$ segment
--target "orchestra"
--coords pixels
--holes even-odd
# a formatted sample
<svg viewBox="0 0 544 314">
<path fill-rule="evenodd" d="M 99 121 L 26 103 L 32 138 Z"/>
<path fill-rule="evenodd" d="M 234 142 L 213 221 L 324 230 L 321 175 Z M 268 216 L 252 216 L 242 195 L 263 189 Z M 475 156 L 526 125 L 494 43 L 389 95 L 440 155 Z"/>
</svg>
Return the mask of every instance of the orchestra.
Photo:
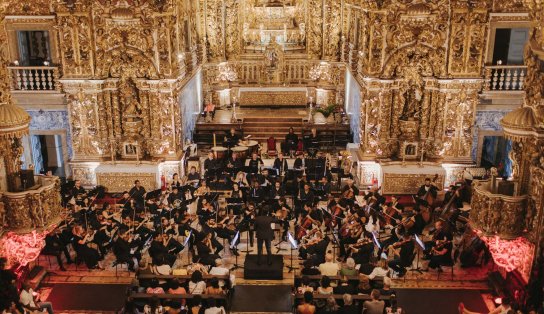
<svg viewBox="0 0 544 314">
<path fill-rule="evenodd" d="M 147 191 L 137 179 L 133 187 L 122 193 L 113 201 L 98 201 L 95 191 L 86 191 L 78 180 L 70 190 L 72 198 L 68 205 L 74 219 L 68 224 L 78 261 L 83 262 L 90 268 L 102 268 L 103 257 L 111 250 L 116 258 L 114 263 L 126 263 L 131 271 L 137 268 L 143 252 L 148 252 L 154 265 L 173 265 L 181 256 L 186 244 L 194 262 L 211 266 L 215 265 L 215 260 L 225 254 L 239 255 L 238 245 L 242 240 L 242 235 L 230 246 L 237 233 L 247 233 L 247 243 L 254 246 L 255 221 L 265 206 L 277 223 L 278 243 L 287 240 L 288 232 L 292 231 L 293 238 L 299 243 L 299 257 L 316 265 L 325 261 L 325 256 L 333 248 L 339 260 L 353 259 L 357 264 L 368 265 L 373 260 L 384 258 L 399 277 L 404 275 L 414 260 L 414 254 L 419 248 L 416 244 L 416 237 L 428 233 L 421 259 L 429 261 L 429 269 L 435 269 L 448 263 L 454 249 L 453 232 L 458 232 L 456 226 L 463 214 L 458 209 L 466 200 L 462 189 L 467 186 L 451 186 L 442 204 L 436 202 L 439 190 L 434 179 L 427 178 L 413 198 L 413 205 L 395 195 L 385 196 L 381 194 L 381 187 L 374 185 L 362 190 L 350 176 L 339 182 L 339 176 L 333 181 L 333 172 L 342 174 L 341 165 L 331 165 L 330 158 L 318 151 L 298 151 L 294 146 L 298 139 L 288 134 L 285 145 L 290 155 L 297 150 L 297 158 L 289 160 L 280 152 L 270 167 L 265 166 L 258 152 L 253 150 L 247 160 L 231 148 L 243 142 L 233 129 L 225 137 L 225 145 L 229 149 L 225 156 L 220 157 L 212 150 L 203 161 L 202 174 L 196 166 L 189 167 L 185 175 L 174 173 L 161 189 Z M 464 256 L 465 262 L 473 264 L 473 249 L 467 241 Z M 228 241 L 228 247 L 221 243 L 221 239 Z M 318 135 L 313 131 L 310 140 Z"/>
</svg>

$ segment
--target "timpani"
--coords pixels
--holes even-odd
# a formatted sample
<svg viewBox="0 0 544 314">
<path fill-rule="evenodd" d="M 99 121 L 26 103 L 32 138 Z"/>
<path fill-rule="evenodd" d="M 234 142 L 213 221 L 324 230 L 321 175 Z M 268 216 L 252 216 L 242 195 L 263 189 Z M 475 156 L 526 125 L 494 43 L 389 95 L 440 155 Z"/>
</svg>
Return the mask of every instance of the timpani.
<svg viewBox="0 0 544 314">
<path fill-rule="evenodd" d="M 244 146 L 236 146 L 232 148 L 231 149 L 233 154 L 236 153 L 239 159 L 244 160 L 247 158 L 248 152 L 248 147 Z"/>
<path fill-rule="evenodd" d="M 248 148 L 248 154 L 250 157 L 253 153 L 257 153 L 258 155 L 258 142 L 254 140 L 247 140 L 249 141 L 244 141 L 239 144 Z"/>
<path fill-rule="evenodd" d="M 227 156 L 227 151 L 228 149 L 224 147 L 220 146 L 213 146 L 211 150 L 213 151 L 217 159 L 220 160 L 225 159 Z"/>
</svg>

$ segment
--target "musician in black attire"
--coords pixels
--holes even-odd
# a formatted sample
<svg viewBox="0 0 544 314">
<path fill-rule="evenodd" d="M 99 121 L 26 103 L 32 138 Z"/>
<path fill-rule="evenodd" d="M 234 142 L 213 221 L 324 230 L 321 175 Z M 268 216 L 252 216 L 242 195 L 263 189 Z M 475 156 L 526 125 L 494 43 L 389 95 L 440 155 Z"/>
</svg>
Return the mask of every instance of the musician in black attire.
<svg viewBox="0 0 544 314">
<path fill-rule="evenodd" d="M 274 232 L 271 226 L 272 223 L 281 223 L 276 217 L 268 216 L 269 212 L 269 207 L 264 207 L 259 214 L 255 219 L 254 227 L 258 243 L 257 246 L 258 253 L 258 257 L 257 264 L 260 265 L 261 263 L 262 249 L 263 244 L 265 245 L 267 254 L 267 261 L 268 265 L 271 265 L 271 242 L 274 237 Z"/>
<path fill-rule="evenodd" d="M 227 170 L 231 176 L 235 176 L 237 172 L 242 170 L 243 166 L 244 166 L 243 161 L 241 158 L 239 158 L 237 153 L 233 152 L 232 156 L 228 158 L 227 164 L 226 169 L 227 167 Z"/>
<path fill-rule="evenodd" d="M 168 203 L 172 205 L 177 201 L 175 200 L 182 201 L 184 196 L 180 193 L 178 188 L 174 186 L 172 189 L 172 194 L 171 192 L 168 196 Z"/>
<path fill-rule="evenodd" d="M 224 139 L 225 143 L 225 145 L 227 148 L 231 148 L 237 145 L 240 139 L 236 132 L 234 128 L 231 128 L 229 132 L 225 137 Z"/>
<path fill-rule="evenodd" d="M 293 153 L 297 150 L 298 141 L 298 137 L 294 132 L 293 128 L 291 127 L 288 134 L 286 135 L 285 140 L 284 146 L 281 151 L 289 152 L 292 157 Z"/>
<path fill-rule="evenodd" d="M 219 167 L 220 169 L 220 161 L 216 160 L 213 152 L 208 152 L 208 157 L 204 162 L 205 177 L 208 181 L 208 179 L 212 179 L 216 176 L 216 172 Z"/>
<path fill-rule="evenodd" d="M 329 237 L 323 237 L 323 234 L 321 232 L 317 232 L 314 239 L 312 241 L 313 243 L 309 245 L 302 245 L 299 250 L 299 256 L 304 259 L 310 258 L 313 264 L 318 265 L 325 262 L 325 255 L 330 241 Z"/>
<path fill-rule="evenodd" d="M 62 260 L 61 253 L 64 253 L 68 264 L 73 263 L 71 259 L 70 254 L 67 247 L 67 244 L 61 236 L 60 231 L 57 227 L 53 232 L 47 235 L 45 239 L 45 246 L 41 253 L 48 255 L 53 255 L 56 257 L 60 270 L 65 271 Z"/>
<path fill-rule="evenodd" d="M 348 204 L 352 206 L 354 204 L 355 200 L 355 196 L 359 195 L 359 190 L 354 184 L 354 183 L 353 179 L 348 179 L 346 184 L 341 190 L 343 198 L 347 201 Z"/>
<path fill-rule="evenodd" d="M 426 178 L 425 180 L 425 184 L 421 186 L 420 187 L 417 193 L 417 195 L 420 199 L 422 198 L 424 198 L 428 191 L 432 197 L 435 198 L 437 197 L 438 188 L 433 184 L 432 185 L 431 180 L 430 178 Z"/>
<path fill-rule="evenodd" d="M 253 175 L 258 173 L 259 171 L 259 167 L 263 165 L 264 164 L 262 160 L 258 155 L 257 153 L 253 153 L 252 156 L 251 160 L 249 161 L 248 168 L 248 173 Z"/>
<path fill-rule="evenodd" d="M 303 189 L 299 190 L 299 193 L 297 199 L 295 203 L 297 207 L 295 208 L 297 218 L 300 213 L 302 205 L 307 204 L 311 204 L 312 207 L 313 205 L 315 196 L 314 195 L 313 191 L 312 191 L 309 183 L 305 182 L 303 185 Z"/>
<path fill-rule="evenodd" d="M 129 241 L 130 234 L 127 232 L 125 232 L 120 234 L 115 243 L 113 247 L 113 252 L 116 258 L 116 263 L 118 264 L 127 263 L 129 271 L 134 271 L 134 262 L 133 255 L 131 252 L 131 246 L 128 241 Z"/>
<path fill-rule="evenodd" d="M 166 247 L 163 242 L 163 235 L 160 233 L 156 233 L 150 247 L 148 252 L 151 257 L 154 264 L 159 265 L 159 261 L 166 261 L 171 267 L 175 263 L 176 257 L 175 255 L 169 253 Z"/>
<path fill-rule="evenodd" d="M 415 246 L 414 242 L 411 235 L 406 232 L 403 236 L 401 243 L 399 242 L 400 249 L 399 256 L 389 262 L 388 265 L 390 267 L 399 274 L 399 277 L 403 277 L 406 272 L 406 267 L 411 266 L 413 259 L 413 254 Z"/>
<path fill-rule="evenodd" d="M 136 202 L 138 206 L 139 207 L 143 208 L 144 200 L 144 196 L 146 192 L 145 188 L 142 186 L 139 180 L 134 181 L 135 186 L 130 189 L 129 194 Z"/>
<path fill-rule="evenodd" d="M 237 229 L 242 232 L 247 231 L 249 232 L 249 236 L 250 246 L 253 246 L 254 242 L 254 229 L 252 228 L 251 227 L 254 222 L 256 213 L 255 210 L 255 204 L 252 202 L 248 202 L 247 207 L 244 208 L 243 213 L 242 221 L 238 224 Z"/>
<path fill-rule="evenodd" d="M 331 192 L 331 184 L 328 179 L 327 176 L 323 176 L 320 181 L 316 183 L 315 189 L 317 192 L 321 200 L 323 200 L 327 199 Z"/>
<path fill-rule="evenodd" d="M 272 212 L 277 213 L 281 210 L 283 215 L 283 211 L 286 211 L 284 218 L 278 217 L 282 222 L 281 221 L 283 231 L 282 234 L 282 239 L 285 240 L 287 236 L 287 233 L 289 229 L 289 220 L 291 216 L 291 208 L 286 204 L 286 200 L 284 196 L 280 196 L 277 202 L 273 203 L 272 207 L 271 205 Z M 278 182 L 275 183 L 278 184 Z"/>
<path fill-rule="evenodd" d="M 286 195 L 286 191 L 285 190 L 282 186 L 279 180 L 274 183 L 274 186 L 270 191 L 268 195 L 269 199 L 278 199 L 283 197 Z"/>
<path fill-rule="evenodd" d="M 316 157 L 319 147 L 320 139 L 315 128 L 313 128 L 312 127 L 310 136 L 308 138 L 307 147 L 307 151 L 311 157 Z"/>
<path fill-rule="evenodd" d="M 435 229 L 432 240 L 425 243 L 426 248 L 425 255 L 424 259 L 430 259 L 429 268 L 436 268 L 443 264 L 451 262 L 451 255 L 453 235 L 449 228 L 445 224 L 442 220 L 437 220 L 435 223 Z"/>
<path fill-rule="evenodd" d="M 220 257 L 217 250 L 214 246 L 212 240 L 212 233 L 206 233 L 205 238 L 200 241 L 196 244 L 198 255 L 198 259 L 200 263 L 211 266 L 215 265 L 215 260 Z M 211 253 L 215 250 L 215 253 Z"/>
<path fill-rule="evenodd" d="M 265 194 L 263 190 L 260 185 L 259 180 L 254 180 L 252 186 L 249 191 L 248 195 L 248 199 L 257 204 L 261 203 L 263 201 Z"/>
<path fill-rule="evenodd" d="M 294 162 L 293 168 L 296 170 L 298 170 L 302 171 L 303 167 L 304 169 L 306 165 L 306 156 L 303 155 L 303 153 L 298 153 Z"/>
<path fill-rule="evenodd" d="M 283 176 L 285 172 L 286 174 L 289 168 L 288 165 L 286 157 L 285 159 L 283 153 L 280 152 L 278 156 L 275 160 L 273 166 L 273 167 L 276 171 L 276 175 L 279 176 Z"/>
<path fill-rule="evenodd" d="M 80 180 L 76 180 L 74 183 L 74 187 L 71 190 L 71 196 L 75 198 L 76 204 L 77 204 L 81 206 L 83 205 L 83 200 L 86 196 L 86 190 L 81 186 L 81 182 Z"/>
</svg>

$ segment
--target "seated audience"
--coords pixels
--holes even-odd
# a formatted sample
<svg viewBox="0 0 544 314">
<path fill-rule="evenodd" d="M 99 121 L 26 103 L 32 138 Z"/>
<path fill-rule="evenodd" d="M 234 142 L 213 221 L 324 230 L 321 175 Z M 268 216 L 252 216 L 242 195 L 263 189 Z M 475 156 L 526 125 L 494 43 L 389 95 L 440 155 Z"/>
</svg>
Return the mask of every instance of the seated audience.
<svg viewBox="0 0 544 314">
<path fill-rule="evenodd" d="M 313 294 L 308 291 L 304 293 L 304 296 L 302 304 L 298 305 L 297 308 L 297 313 L 300 314 L 312 314 L 316 313 L 316 309 L 315 305 L 312 304 L 313 300 Z"/>
<path fill-rule="evenodd" d="M 371 293 L 371 300 L 369 301 L 365 301 L 363 304 L 363 309 L 366 310 L 365 314 L 383 314 L 385 305 L 384 301 L 380 300 L 379 301 L 380 295 L 380 294 L 379 290 L 374 289 Z"/>
<path fill-rule="evenodd" d="M 193 272 L 190 279 L 188 287 L 189 287 L 189 294 L 202 294 L 204 293 L 206 289 L 206 284 L 204 280 L 203 282 L 203 277 L 201 272 L 197 270 L 197 271 Z"/>
<path fill-rule="evenodd" d="M 331 276 L 335 276 L 338 274 L 339 268 L 338 264 L 332 261 L 334 260 L 333 255 L 329 253 L 330 254 L 326 254 L 325 259 L 325 263 L 320 264 L 319 266 L 319 270 L 321 274 L 322 275 Z"/>
</svg>

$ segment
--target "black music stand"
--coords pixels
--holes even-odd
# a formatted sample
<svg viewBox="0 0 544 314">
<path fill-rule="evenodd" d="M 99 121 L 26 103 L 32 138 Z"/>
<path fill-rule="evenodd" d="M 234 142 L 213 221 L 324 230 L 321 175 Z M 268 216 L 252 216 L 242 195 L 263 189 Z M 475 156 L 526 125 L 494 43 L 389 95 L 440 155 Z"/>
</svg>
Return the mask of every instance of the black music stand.
<svg viewBox="0 0 544 314">
<path fill-rule="evenodd" d="M 416 263 L 416 268 L 411 268 L 410 271 L 413 272 L 417 272 L 421 274 L 423 273 L 423 271 L 420 267 L 419 265 L 420 259 L 420 250 L 417 250 Z M 425 245 L 417 235 L 418 234 L 414 234 L 416 243 L 418 244 L 422 251 L 425 251 Z"/>
<path fill-rule="evenodd" d="M 185 240 L 183 244 L 184 248 L 187 248 L 187 264 L 185 265 L 182 266 L 185 267 L 192 264 L 191 261 L 190 255 L 191 251 L 189 248 L 189 242 L 192 235 L 192 231 L 191 229 Z"/>
<path fill-rule="evenodd" d="M 251 227 L 249 221 L 248 223 L 248 227 L 246 239 L 247 240 L 246 249 L 243 251 L 242 252 L 246 253 L 246 255 L 253 251 L 254 250 L 250 249 L 250 241 L 249 237 Z"/>
<path fill-rule="evenodd" d="M 293 250 L 294 250 L 298 249 L 298 245 L 296 241 L 293 237 L 289 231 L 288 234 L 288 239 L 291 245 L 290 252 L 290 265 L 289 265 L 286 267 L 290 270 L 287 272 L 291 273 L 294 270 L 298 269 L 298 267 L 294 267 L 293 264 Z"/>
<path fill-rule="evenodd" d="M 280 240 L 275 246 L 277 250 L 276 253 L 277 254 L 282 251 L 286 251 L 286 249 L 282 248 L 281 245 L 282 243 L 286 242 L 281 235 L 282 232 L 283 234 L 283 228 L 284 228 L 283 224 L 283 220 L 281 226 L 280 231 Z"/>
<path fill-rule="evenodd" d="M 237 243 L 235 243 L 239 240 L 240 236 L 240 231 L 237 231 L 237 232 L 230 245 L 231 252 L 237 245 Z M 240 265 L 239 266 L 237 262 L 238 260 L 238 254 L 235 254 L 235 261 L 234 265 L 230 268 L 230 271 L 241 268 L 245 268 L 244 267 Z"/>
<path fill-rule="evenodd" d="M 332 246 L 333 250 L 333 255 L 336 259 L 336 249 L 339 248 L 340 242 L 334 230 L 331 233 L 333 241 L 332 240 L 333 244 Z"/>
</svg>

